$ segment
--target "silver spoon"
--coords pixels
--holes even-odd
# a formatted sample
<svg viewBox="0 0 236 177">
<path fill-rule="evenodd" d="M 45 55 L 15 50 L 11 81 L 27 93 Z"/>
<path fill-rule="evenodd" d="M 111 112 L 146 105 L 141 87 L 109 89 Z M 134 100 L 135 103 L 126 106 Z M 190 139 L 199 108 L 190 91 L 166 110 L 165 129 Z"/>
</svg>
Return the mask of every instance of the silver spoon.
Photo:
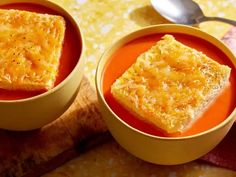
<svg viewBox="0 0 236 177">
<path fill-rule="evenodd" d="M 227 23 L 236 26 L 236 21 L 219 17 L 209 17 L 205 16 L 203 12 L 197 3 L 192 0 L 151 0 L 151 3 L 155 10 L 160 13 L 163 17 L 172 22 L 177 23 L 188 25 L 197 25 L 202 22 L 207 21 L 219 21 Z"/>
</svg>

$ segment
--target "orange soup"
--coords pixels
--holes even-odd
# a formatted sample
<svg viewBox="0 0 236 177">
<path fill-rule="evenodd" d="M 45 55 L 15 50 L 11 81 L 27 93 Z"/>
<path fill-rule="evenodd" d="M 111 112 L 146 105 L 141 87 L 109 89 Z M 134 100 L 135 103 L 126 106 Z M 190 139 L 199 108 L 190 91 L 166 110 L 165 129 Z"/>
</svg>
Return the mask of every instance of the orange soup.
<svg viewBox="0 0 236 177">
<path fill-rule="evenodd" d="M 66 28 L 64 40 L 61 57 L 60 58 L 60 63 L 59 68 L 58 75 L 55 82 L 55 86 L 57 85 L 65 79 L 71 72 L 74 68 L 78 61 L 81 51 L 81 41 L 73 25 L 69 20 L 65 18 L 66 24 Z M 0 7 L 2 9 L 14 9 L 32 11 L 30 12 L 44 13 L 56 15 L 58 15 L 58 13 L 53 10 L 40 5 L 36 5 L 27 3 L 16 3 L 18 4 L 14 4 L 4 5 Z M 0 89 L 0 100 L 12 100 L 23 99 L 38 95 L 46 91 L 44 91 L 38 92 L 40 91 L 24 91 L 16 90 L 16 91 Z"/>
<path fill-rule="evenodd" d="M 192 36 L 181 34 L 173 33 L 172 35 L 179 41 L 186 45 L 196 49 L 196 50 L 201 51 L 211 58 L 222 64 L 228 65 L 232 69 L 231 72 L 230 83 L 223 92 L 204 114 L 185 132 L 171 135 L 167 135 L 162 131 L 154 126 L 144 122 L 134 116 L 127 110 L 116 101 L 112 95 L 110 89 L 113 82 L 123 74 L 135 61 L 140 54 L 146 51 L 164 36 L 166 34 L 159 34 L 151 35 L 139 38 L 132 41 L 126 44 L 116 51 L 111 57 L 104 70 L 103 77 L 103 93 L 106 101 L 115 114 L 117 115 L 124 121 L 133 127 L 141 131 L 152 135 L 163 136 L 163 137 L 170 136 L 176 137 L 179 136 L 187 136 L 196 134 L 207 130 L 212 128 L 220 123 L 227 118 L 236 106 L 236 101 L 235 99 L 236 95 L 235 91 L 236 85 L 236 71 L 233 65 L 226 55 L 216 47 L 210 43 L 206 41 Z"/>
</svg>

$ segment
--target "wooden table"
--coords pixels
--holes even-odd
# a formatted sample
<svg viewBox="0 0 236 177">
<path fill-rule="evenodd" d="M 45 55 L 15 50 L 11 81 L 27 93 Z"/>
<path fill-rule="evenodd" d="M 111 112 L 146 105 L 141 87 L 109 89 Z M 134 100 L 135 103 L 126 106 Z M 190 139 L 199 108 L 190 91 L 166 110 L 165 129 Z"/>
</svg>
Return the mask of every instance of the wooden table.
<svg viewBox="0 0 236 177">
<path fill-rule="evenodd" d="M 155 12 L 150 5 L 149 0 L 64 0 L 54 0 L 68 9 L 78 21 L 82 29 L 85 39 L 87 51 L 86 52 L 87 61 L 85 71 L 92 84 L 94 83 L 94 75 L 97 62 L 106 48 L 118 38 L 127 33 L 144 26 L 163 23 L 167 23 L 168 22 Z M 116 177 L 125 176 L 130 177 L 134 176 L 165 177 L 195 176 L 208 177 L 231 177 L 236 176 L 236 172 L 212 166 L 199 161 L 188 163 L 183 165 L 173 166 L 160 166 L 147 163 L 136 158 L 131 155 L 119 146 L 115 141 L 112 141 L 100 146 L 69 162 L 55 170 L 45 175 L 44 177 L 101 177 Z M 233 19 L 236 19 L 236 0 L 219 1 L 215 0 L 206 1 L 204 0 L 196 0 L 201 6 L 206 15 L 221 16 Z M 200 25 L 200 28 L 209 33 L 219 38 L 221 38 L 230 26 L 225 24 L 214 22 L 208 22 Z"/>
</svg>

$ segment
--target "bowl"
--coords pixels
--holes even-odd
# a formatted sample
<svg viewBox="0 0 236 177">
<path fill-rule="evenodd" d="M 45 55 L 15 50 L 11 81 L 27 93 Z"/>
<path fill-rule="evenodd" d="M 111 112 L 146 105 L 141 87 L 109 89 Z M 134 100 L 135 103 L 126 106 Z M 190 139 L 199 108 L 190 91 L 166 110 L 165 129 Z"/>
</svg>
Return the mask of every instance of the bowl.
<svg viewBox="0 0 236 177">
<path fill-rule="evenodd" d="M 66 111 L 71 104 L 75 98 L 79 89 L 80 84 L 83 74 L 84 60 L 83 56 L 84 50 L 84 44 L 82 35 L 79 26 L 73 18 L 65 9 L 54 3 L 46 0 L 39 0 L 35 1 L 27 0 L 3 0 L 0 2 L 0 6 L 20 3 L 33 5 L 39 5 L 47 8 L 66 18 L 70 22 L 74 29 L 79 41 L 78 41 L 81 45 L 77 49 L 81 51 L 76 64 L 74 68 L 71 72 L 65 79 L 52 89 L 48 91 L 38 95 L 31 97 L 23 99 L 15 100 L 0 100 L 0 128 L 9 130 L 20 131 L 31 130 L 39 128 L 51 122 L 56 119 Z"/>
<path fill-rule="evenodd" d="M 174 33 L 188 35 L 208 42 L 216 47 L 225 54 L 232 64 L 235 70 L 236 65 L 236 61 L 235 57 L 230 50 L 222 42 L 210 35 L 196 28 L 183 25 L 167 24 L 159 25 L 147 27 L 133 32 L 123 37 L 110 47 L 102 56 L 97 67 L 96 78 L 96 86 L 101 113 L 109 130 L 115 139 L 122 147 L 135 156 L 146 161 L 157 164 L 166 165 L 173 165 L 185 163 L 196 159 L 202 156 L 214 148 L 225 136 L 233 124 L 236 116 L 236 110 L 234 106 L 229 116 L 220 123 L 209 129 L 208 130 L 191 135 L 180 137 L 163 137 L 143 132 L 127 123 L 116 114 L 111 108 L 104 97 L 102 84 L 104 75 L 104 71 L 111 57 L 119 48 L 135 39 L 152 34 Z"/>
</svg>

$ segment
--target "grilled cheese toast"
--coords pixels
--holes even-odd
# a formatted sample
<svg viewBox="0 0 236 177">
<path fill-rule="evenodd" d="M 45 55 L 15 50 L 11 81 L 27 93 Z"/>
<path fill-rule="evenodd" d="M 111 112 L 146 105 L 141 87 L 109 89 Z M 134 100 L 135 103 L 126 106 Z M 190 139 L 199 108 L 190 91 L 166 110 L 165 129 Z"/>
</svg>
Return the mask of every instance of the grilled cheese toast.
<svg viewBox="0 0 236 177">
<path fill-rule="evenodd" d="M 43 14 L 18 10 L 5 10 L 1 9 L 0 12 L 0 80 L 0 88 L 11 90 L 48 90 L 53 88 L 58 72 L 59 62 L 62 50 L 65 31 L 65 21 L 63 17 L 55 15 Z"/>
<path fill-rule="evenodd" d="M 114 98 L 138 118 L 142 119 L 142 120 L 154 125 L 170 134 L 184 131 L 192 125 L 200 116 L 226 85 L 229 79 L 231 70 L 228 66 L 222 65 L 218 63 L 204 54 L 179 42 L 171 35 L 166 35 L 147 51 L 140 55 L 134 64 L 129 68 L 115 81 L 111 87 L 111 92 Z"/>
</svg>

